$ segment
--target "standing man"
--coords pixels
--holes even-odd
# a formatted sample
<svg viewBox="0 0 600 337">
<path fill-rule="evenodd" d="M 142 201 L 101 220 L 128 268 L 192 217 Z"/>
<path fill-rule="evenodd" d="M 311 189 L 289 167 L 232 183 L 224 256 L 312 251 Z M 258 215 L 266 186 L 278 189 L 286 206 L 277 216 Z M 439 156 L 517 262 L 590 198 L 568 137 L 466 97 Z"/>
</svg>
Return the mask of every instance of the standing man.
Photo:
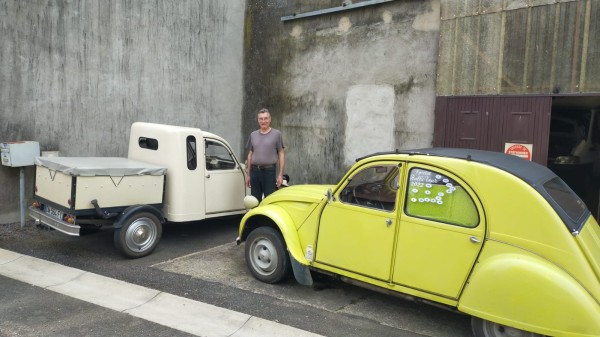
<svg viewBox="0 0 600 337">
<path fill-rule="evenodd" d="M 259 129 L 252 132 L 246 145 L 246 149 L 248 150 L 247 165 L 246 185 L 251 188 L 251 194 L 260 201 L 265 197 L 274 192 L 276 188 L 280 187 L 283 181 L 283 177 L 285 162 L 284 146 L 281 131 L 270 127 L 271 117 L 269 110 L 263 108 L 258 113 L 258 119 Z M 278 172 L 276 171 L 277 163 L 279 163 Z"/>
</svg>

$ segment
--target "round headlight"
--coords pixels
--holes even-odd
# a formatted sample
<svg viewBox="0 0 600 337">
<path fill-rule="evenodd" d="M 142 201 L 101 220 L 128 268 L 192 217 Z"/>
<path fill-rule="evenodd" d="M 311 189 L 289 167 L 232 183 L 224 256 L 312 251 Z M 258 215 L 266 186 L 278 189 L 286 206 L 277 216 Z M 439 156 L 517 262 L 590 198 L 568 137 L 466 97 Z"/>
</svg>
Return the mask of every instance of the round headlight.
<svg viewBox="0 0 600 337">
<path fill-rule="evenodd" d="M 244 197 L 243 202 L 245 208 L 249 210 L 250 209 L 257 207 L 259 204 L 259 203 L 258 199 L 251 195 L 248 195 Z"/>
</svg>

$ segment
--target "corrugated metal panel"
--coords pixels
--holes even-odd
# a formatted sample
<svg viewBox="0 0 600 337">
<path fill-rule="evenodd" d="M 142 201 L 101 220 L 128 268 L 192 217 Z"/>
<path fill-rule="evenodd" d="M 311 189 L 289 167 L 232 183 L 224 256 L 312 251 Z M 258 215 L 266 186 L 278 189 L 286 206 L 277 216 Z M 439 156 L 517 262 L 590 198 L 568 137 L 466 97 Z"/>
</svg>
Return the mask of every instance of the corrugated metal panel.
<svg viewBox="0 0 600 337">
<path fill-rule="evenodd" d="M 495 13 L 493 14 L 480 16 L 478 47 L 477 53 L 471 57 L 478 58 L 475 80 L 475 94 L 484 94 L 498 91 L 498 78 L 499 74 L 497 65 L 499 64 L 501 55 L 497 51 L 496 46 L 499 46 L 501 42 L 501 35 L 498 30 L 502 23 L 502 13 Z"/>
<path fill-rule="evenodd" d="M 600 91 L 600 63 L 596 61 L 600 56 L 600 24 L 597 19 L 600 15 L 600 0 L 559 1 L 547 0 L 496 1 L 492 0 L 441 1 L 441 24 L 439 44 L 438 74 L 436 88 L 438 96 L 461 95 L 564 94 Z"/>
<path fill-rule="evenodd" d="M 456 48 L 454 59 L 454 71 L 455 73 L 453 87 L 453 92 L 458 95 L 462 95 L 474 92 L 475 73 L 478 49 L 478 35 L 473 33 L 478 31 L 478 24 L 479 20 L 468 18 L 461 18 L 457 20 L 456 36 L 463 37 L 456 43 L 460 43 L 460 48 Z"/>
<path fill-rule="evenodd" d="M 600 46 L 600 19 L 600 1 L 592 1 L 590 4 L 589 14 L 586 18 L 588 25 L 587 33 L 585 37 L 587 42 L 584 46 L 586 46 L 585 54 L 585 70 L 583 74 L 584 77 L 582 81 L 583 84 L 581 90 L 588 92 L 600 92 L 600 81 L 597 80 L 600 73 Z"/>
<path fill-rule="evenodd" d="M 554 57 L 555 69 L 554 84 L 554 93 L 558 93 L 579 92 L 579 77 L 581 52 L 583 37 L 584 20 L 582 16 L 583 3 L 579 1 L 565 4 L 561 4 L 560 11 L 557 17 L 558 23 L 556 34 L 556 45 Z"/>
<path fill-rule="evenodd" d="M 524 92 L 524 76 L 527 46 L 527 27 L 528 9 L 520 9 L 512 11 L 506 15 L 506 21 L 505 25 L 506 29 L 503 44 L 503 60 L 501 78 L 502 78 L 500 91 L 505 94 Z"/>
<path fill-rule="evenodd" d="M 529 93 L 552 92 L 552 71 L 547 71 L 553 68 L 554 41 L 553 34 L 548 33 L 554 31 L 556 6 L 541 6 L 532 8 L 530 12 L 529 29 L 526 59 L 525 85 L 524 92 Z"/>
</svg>

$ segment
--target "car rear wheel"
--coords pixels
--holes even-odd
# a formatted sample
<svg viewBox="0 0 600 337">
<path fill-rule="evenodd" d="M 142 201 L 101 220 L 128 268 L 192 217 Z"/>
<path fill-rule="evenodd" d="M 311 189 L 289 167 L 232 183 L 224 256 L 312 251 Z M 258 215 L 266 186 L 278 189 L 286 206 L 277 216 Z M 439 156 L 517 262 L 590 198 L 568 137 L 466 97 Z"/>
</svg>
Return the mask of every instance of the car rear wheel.
<svg viewBox="0 0 600 337">
<path fill-rule="evenodd" d="M 270 227 L 259 227 L 251 232 L 248 237 L 245 246 L 245 255 L 247 266 L 255 278 L 263 282 L 273 284 L 281 281 L 288 275 L 291 267 L 289 257 L 284 240 L 278 231 Z"/>
<path fill-rule="evenodd" d="M 124 255 L 131 258 L 137 258 L 145 256 L 149 254 L 154 250 L 158 243 L 162 234 L 162 225 L 160 221 L 154 214 L 146 212 L 141 212 L 131 215 L 125 222 L 122 227 L 115 230 L 114 235 L 114 243 L 116 248 Z"/>
<path fill-rule="evenodd" d="M 518 329 L 481 319 L 473 316 L 471 320 L 472 330 L 475 337 L 542 337 L 542 335 L 537 334 Z"/>
</svg>

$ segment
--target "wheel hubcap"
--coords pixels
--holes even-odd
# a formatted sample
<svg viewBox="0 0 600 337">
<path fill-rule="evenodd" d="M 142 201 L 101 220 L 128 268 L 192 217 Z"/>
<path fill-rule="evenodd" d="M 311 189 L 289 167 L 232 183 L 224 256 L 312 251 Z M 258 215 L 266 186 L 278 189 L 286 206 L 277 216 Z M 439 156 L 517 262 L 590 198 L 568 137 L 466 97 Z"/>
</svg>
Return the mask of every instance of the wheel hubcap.
<svg viewBox="0 0 600 337">
<path fill-rule="evenodd" d="M 157 229 L 154 223 L 150 219 L 146 218 L 136 219 L 127 229 L 126 236 L 126 244 L 129 249 L 136 251 L 143 251 L 151 247 L 156 239 L 157 235 Z"/>
<path fill-rule="evenodd" d="M 252 244 L 251 249 L 251 262 L 253 267 L 258 273 L 262 275 L 267 276 L 273 273 L 277 267 L 278 259 L 277 253 L 275 248 L 273 244 L 268 240 L 264 238 L 256 239 Z"/>
</svg>

